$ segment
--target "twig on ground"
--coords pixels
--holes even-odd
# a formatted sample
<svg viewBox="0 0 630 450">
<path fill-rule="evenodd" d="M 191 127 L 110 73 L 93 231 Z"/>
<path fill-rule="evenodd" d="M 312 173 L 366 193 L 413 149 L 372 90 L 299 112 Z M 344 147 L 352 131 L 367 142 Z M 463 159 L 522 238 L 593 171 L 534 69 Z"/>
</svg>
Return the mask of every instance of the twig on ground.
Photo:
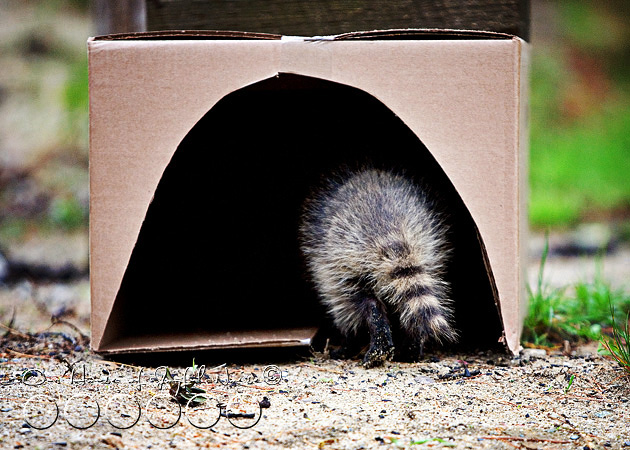
<svg viewBox="0 0 630 450">
<path fill-rule="evenodd" d="M 4 329 L 9 333 L 22 338 L 30 340 L 34 339 L 34 337 L 30 335 L 26 334 L 23 333 L 9 326 L 0 323 L 0 327 Z"/>
<path fill-rule="evenodd" d="M 36 358 L 49 360 L 54 359 L 53 357 L 46 355 L 35 355 L 23 353 L 9 348 L 5 350 L 17 356 L 27 358 Z"/>
<path fill-rule="evenodd" d="M 90 338 L 85 334 L 76 326 L 70 322 L 59 318 L 55 316 L 51 316 L 51 324 L 48 328 L 49 330 L 53 326 L 58 324 L 65 325 L 69 327 L 73 330 L 78 333 L 81 339 L 81 345 L 85 345 L 89 342 Z"/>
<path fill-rule="evenodd" d="M 569 444 L 573 442 L 568 440 L 537 438 L 514 437 L 512 436 L 481 436 L 480 439 L 496 440 L 509 441 L 534 442 L 541 442 L 561 444 Z"/>
<path fill-rule="evenodd" d="M 593 442 L 592 437 L 596 437 L 584 433 L 575 426 L 571 422 L 565 414 L 554 412 L 553 413 L 554 417 L 551 413 L 546 414 L 552 419 L 555 420 L 559 420 L 569 427 L 572 431 L 579 435 L 587 444 L 587 448 L 592 449 L 593 447 Z"/>
</svg>

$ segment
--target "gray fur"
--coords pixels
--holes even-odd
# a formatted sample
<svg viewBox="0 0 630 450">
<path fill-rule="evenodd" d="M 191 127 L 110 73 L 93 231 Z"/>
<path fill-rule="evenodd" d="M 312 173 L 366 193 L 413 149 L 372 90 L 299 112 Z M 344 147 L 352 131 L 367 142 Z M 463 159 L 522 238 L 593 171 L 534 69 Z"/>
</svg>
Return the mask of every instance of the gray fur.
<svg viewBox="0 0 630 450">
<path fill-rule="evenodd" d="M 367 327 L 370 331 L 372 343 L 383 340 L 382 336 L 373 336 L 370 316 L 364 304 L 368 301 L 378 303 L 379 308 L 371 307 L 373 311 L 381 310 L 385 316 L 396 314 L 401 327 L 421 355 L 425 339 L 454 341 L 457 335 L 451 324 L 451 310 L 448 284 L 442 277 L 448 255 L 445 226 L 420 188 L 402 176 L 379 170 L 370 169 L 351 174 L 338 182 L 332 181 L 329 186 L 307 201 L 300 230 L 301 246 L 312 279 L 321 299 L 342 334 L 350 336 Z M 389 338 L 390 344 L 371 351 L 376 359 L 390 359 L 394 349 Z M 371 356 L 366 355 L 365 365 L 376 365 L 367 361 Z"/>
</svg>

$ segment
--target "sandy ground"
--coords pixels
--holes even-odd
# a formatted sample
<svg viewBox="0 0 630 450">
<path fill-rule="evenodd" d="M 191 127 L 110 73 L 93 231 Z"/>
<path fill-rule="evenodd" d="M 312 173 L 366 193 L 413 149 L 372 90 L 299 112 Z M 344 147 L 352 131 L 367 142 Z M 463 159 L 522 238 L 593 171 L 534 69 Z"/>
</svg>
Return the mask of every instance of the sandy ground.
<svg viewBox="0 0 630 450">
<path fill-rule="evenodd" d="M 361 448 L 490 448 L 601 449 L 630 447 L 630 381 L 616 365 L 597 353 L 596 345 L 572 350 L 572 355 L 548 354 L 543 350 L 526 350 L 517 357 L 497 354 L 436 355 L 418 363 L 388 363 L 385 367 L 366 370 L 356 361 L 337 361 L 306 352 L 263 361 L 195 361 L 208 367 L 194 386 L 207 392 L 207 403 L 195 407 L 167 402 L 169 385 L 161 382 L 165 371 L 156 367 L 166 363 L 181 382 L 188 360 L 163 358 L 139 365 L 126 365 L 91 354 L 81 333 L 89 334 L 89 280 L 81 280 L 70 283 L 36 285 L 25 281 L 0 289 L 0 321 L 14 330 L 5 334 L 0 352 L 0 448 L 195 448 L 199 447 L 356 449 Z M 596 265 L 593 259 L 551 257 L 547 265 L 548 283 L 562 285 L 591 277 Z M 614 286 L 624 286 L 630 250 L 623 248 L 601 260 L 604 275 Z M 534 251 L 530 269 L 534 277 L 538 264 Z M 50 325 L 53 314 L 63 321 Z M 233 416 L 239 411 L 254 417 Z"/>
<path fill-rule="evenodd" d="M 165 369 L 120 365 L 80 352 L 69 355 L 68 360 L 84 360 L 75 366 L 74 381 L 66 363 L 46 358 L 3 358 L 0 439 L 3 448 L 185 448 L 212 447 L 261 449 L 280 448 L 356 449 L 361 448 L 494 448 L 603 449 L 630 446 L 628 401 L 630 394 L 628 379 L 612 364 L 598 355 L 582 354 L 571 357 L 528 351 L 516 359 L 490 354 L 448 356 L 411 364 L 392 363 L 378 369 L 364 369 L 355 361 L 339 361 L 310 357 L 272 365 L 253 364 L 208 368 L 196 386 L 207 391 L 207 403 L 199 407 L 181 407 L 167 400 L 168 384 L 160 385 Z M 183 378 L 183 369 L 172 368 L 177 380 Z M 253 417 L 233 417 L 239 411 Z M 266 396 L 269 408 L 259 406 Z M 219 402 L 228 417 L 220 416 Z M 87 382 L 83 385 L 83 366 Z"/>
</svg>

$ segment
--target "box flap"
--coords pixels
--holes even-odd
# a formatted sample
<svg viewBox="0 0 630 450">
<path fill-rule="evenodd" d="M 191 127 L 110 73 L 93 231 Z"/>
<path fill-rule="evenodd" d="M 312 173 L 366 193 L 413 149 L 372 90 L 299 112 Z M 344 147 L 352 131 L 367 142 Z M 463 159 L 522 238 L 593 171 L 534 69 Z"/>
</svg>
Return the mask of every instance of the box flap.
<svg viewBox="0 0 630 450">
<path fill-rule="evenodd" d="M 399 29 L 356 31 L 337 35 L 304 37 L 298 36 L 283 36 L 275 34 L 238 31 L 206 30 L 171 30 L 115 34 L 92 37 L 94 41 L 133 40 L 237 40 L 260 39 L 266 40 L 295 39 L 313 41 L 322 40 L 450 40 L 489 39 L 511 39 L 515 36 L 504 33 L 486 31 L 445 29 L 417 29 Z"/>
<path fill-rule="evenodd" d="M 440 40 L 485 39 L 511 39 L 515 36 L 504 33 L 486 31 L 468 30 L 444 29 L 391 29 L 389 30 L 375 30 L 346 33 L 334 36 L 334 40 Z"/>
<path fill-rule="evenodd" d="M 200 350 L 213 349 L 245 348 L 278 347 L 309 346 L 318 329 L 313 327 L 270 330 L 255 330 L 226 332 L 186 333 L 174 333 L 154 334 L 142 336 L 130 336 L 119 339 L 114 342 L 99 349 L 99 353 L 108 354 L 166 351 Z"/>
<path fill-rule="evenodd" d="M 261 39 L 268 40 L 278 40 L 282 36 L 273 34 L 236 31 L 222 31 L 206 30 L 202 31 L 190 30 L 170 30 L 166 31 L 155 31 L 145 32 L 123 33 L 98 36 L 92 38 L 89 40 L 98 41 L 131 40 L 223 40 L 221 39 L 234 40 Z"/>
</svg>

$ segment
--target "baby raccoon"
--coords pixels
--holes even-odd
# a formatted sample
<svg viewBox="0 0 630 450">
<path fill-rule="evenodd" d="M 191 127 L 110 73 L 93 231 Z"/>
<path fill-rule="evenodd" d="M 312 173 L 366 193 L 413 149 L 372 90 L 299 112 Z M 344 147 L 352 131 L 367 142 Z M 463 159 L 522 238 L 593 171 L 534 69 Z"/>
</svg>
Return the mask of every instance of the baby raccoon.
<svg viewBox="0 0 630 450">
<path fill-rule="evenodd" d="M 442 277 L 449 251 L 445 238 L 446 228 L 421 189 L 404 177 L 375 169 L 370 169 L 351 174 L 340 181 L 331 181 L 328 186 L 306 202 L 300 231 L 301 247 L 311 276 L 321 300 L 328 310 L 341 333 L 347 338 L 355 336 L 359 330 L 368 330 L 370 339 L 369 348 L 363 360 L 363 365 L 370 368 L 394 357 L 394 345 L 392 330 L 400 329 L 402 336 L 395 336 L 397 345 L 403 347 L 411 361 L 422 357 L 424 344 L 427 339 L 454 341 L 458 335 L 451 325 L 451 312 L 448 283 Z"/>
</svg>

